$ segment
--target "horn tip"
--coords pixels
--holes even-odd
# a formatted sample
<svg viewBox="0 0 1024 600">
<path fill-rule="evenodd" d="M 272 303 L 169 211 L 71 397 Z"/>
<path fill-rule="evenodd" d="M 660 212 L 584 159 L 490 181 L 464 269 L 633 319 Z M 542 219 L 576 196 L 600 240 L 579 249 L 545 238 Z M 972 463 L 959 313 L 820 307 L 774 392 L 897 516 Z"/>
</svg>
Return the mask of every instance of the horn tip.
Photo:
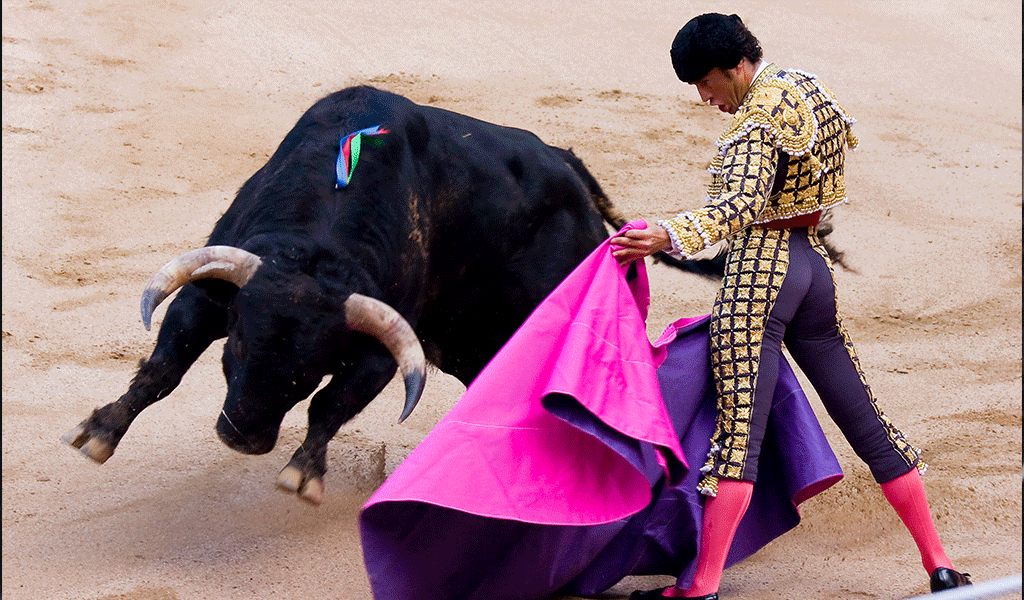
<svg viewBox="0 0 1024 600">
<path fill-rule="evenodd" d="M 406 392 L 406 398 L 403 410 L 398 420 L 399 425 L 405 421 L 411 414 L 418 403 L 425 387 L 426 377 L 425 370 L 416 368 L 404 377 Z"/>
<path fill-rule="evenodd" d="M 140 305 L 141 315 L 144 326 L 147 331 L 151 330 L 152 314 L 158 301 L 154 301 L 155 294 L 148 288 L 144 291 Z"/>
</svg>

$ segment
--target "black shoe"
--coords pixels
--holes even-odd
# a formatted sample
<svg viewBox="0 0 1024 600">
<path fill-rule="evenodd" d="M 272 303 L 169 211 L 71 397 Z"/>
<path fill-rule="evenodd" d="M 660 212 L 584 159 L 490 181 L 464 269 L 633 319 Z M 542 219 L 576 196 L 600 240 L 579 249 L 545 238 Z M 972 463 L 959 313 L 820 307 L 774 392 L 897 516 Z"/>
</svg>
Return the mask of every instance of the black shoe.
<svg viewBox="0 0 1024 600">
<path fill-rule="evenodd" d="M 667 587 L 660 588 L 646 591 L 634 591 L 629 598 L 631 600 L 657 600 L 663 598 L 662 593 Z M 706 595 L 694 598 L 692 600 L 718 600 L 718 594 L 716 593 Z"/>
<path fill-rule="evenodd" d="M 940 567 L 933 571 L 930 578 L 930 588 L 932 593 L 964 586 L 972 585 L 969 574 L 965 573 L 961 573 L 951 569 Z"/>
</svg>

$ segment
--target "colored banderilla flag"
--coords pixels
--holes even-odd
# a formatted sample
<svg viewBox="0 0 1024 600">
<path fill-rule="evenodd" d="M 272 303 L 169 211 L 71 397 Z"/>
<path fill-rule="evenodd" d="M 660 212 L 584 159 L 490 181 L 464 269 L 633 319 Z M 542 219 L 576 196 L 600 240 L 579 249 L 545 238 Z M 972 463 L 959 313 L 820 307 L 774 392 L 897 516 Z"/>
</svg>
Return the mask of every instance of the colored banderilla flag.
<svg viewBox="0 0 1024 600">
<path fill-rule="evenodd" d="M 340 142 L 340 149 L 336 165 L 337 189 L 348 185 L 359 159 L 362 136 L 376 136 L 385 134 L 390 131 L 377 125 L 351 133 L 342 138 Z"/>
</svg>

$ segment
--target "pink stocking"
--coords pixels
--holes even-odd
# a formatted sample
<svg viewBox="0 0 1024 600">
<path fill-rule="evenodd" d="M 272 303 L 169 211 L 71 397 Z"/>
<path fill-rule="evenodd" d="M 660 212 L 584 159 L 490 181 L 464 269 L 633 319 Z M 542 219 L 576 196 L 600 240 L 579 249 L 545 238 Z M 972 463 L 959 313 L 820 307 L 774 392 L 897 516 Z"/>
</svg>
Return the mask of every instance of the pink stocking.
<svg viewBox="0 0 1024 600">
<path fill-rule="evenodd" d="M 707 498 L 704 509 L 697 570 L 692 584 L 685 592 L 685 596 L 698 597 L 717 592 L 718 590 L 727 555 L 740 520 L 746 511 L 752 496 L 753 483 L 747 481 L 720 479 L 718 483 L 716 496 Z M 678 589 L 671 589 L 678 594 Z"/>
<path fill-rule="evenodd" d="M 944 550 L 933 522 L 923 484 L 918 470 L 914 468 L 910 472 L 880 485 L 883 493 L 911 534 L 920 551 L 925 570 L 930 574 L 938 567 L 952 568 L 952 564 Z"/>
</svg>

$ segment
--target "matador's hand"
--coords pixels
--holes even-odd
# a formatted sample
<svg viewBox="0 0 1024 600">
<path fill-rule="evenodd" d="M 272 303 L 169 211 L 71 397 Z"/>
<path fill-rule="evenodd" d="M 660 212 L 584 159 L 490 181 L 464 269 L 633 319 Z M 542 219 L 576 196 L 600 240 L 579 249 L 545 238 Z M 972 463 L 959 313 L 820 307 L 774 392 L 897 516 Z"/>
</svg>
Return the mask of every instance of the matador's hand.
<svg viewBox="0 0 1024 600">
<path fill-rule="evenodd" d="M 666 250 L 671 248 L 671 240 L 667 231 L 659 225 L 652 225 L 644 229 L 631 229 L 611 239 L 612 249 L 612 254 L 620 264 L 625 264 L 634 260 L 648 256 L 657 252 Z"/>
</svg>

